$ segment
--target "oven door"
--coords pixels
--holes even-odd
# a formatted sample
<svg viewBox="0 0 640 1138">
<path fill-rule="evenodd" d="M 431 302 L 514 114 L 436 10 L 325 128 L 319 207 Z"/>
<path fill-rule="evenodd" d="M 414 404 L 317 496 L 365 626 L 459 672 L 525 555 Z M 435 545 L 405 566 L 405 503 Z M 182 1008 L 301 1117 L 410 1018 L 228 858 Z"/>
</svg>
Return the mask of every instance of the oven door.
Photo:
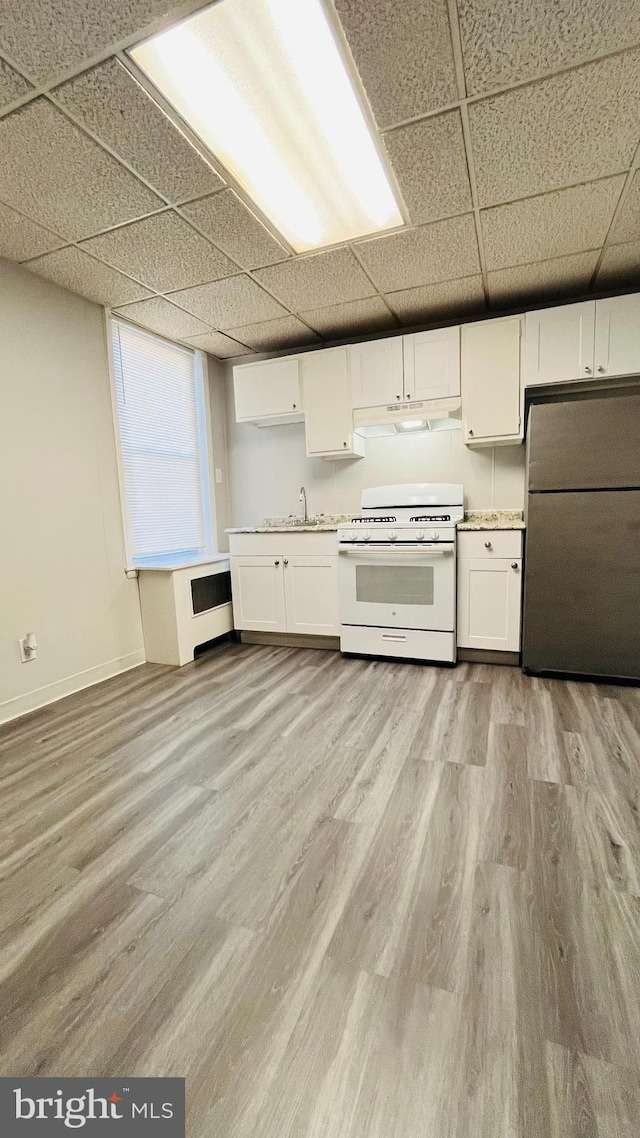
<svg viewBox="0 0 640 1138">
<path fill-rule="evenodd" d="M 339 545 L 340 597 L 340 621 L 345 625 L 443 631 L 453 631 L 455 627 L 455 542 L 441 542 L 428 546 L 412 547 L 375 545 L 368 546 L 343 544 Z"/>
</svg>

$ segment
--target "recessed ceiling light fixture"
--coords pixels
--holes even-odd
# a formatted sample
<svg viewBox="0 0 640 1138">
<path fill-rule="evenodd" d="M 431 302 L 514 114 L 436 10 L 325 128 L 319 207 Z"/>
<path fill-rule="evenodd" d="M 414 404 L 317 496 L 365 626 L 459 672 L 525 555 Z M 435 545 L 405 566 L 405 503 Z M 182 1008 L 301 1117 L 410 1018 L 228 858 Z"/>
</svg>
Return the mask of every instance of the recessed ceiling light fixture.
<svg viewBox="0 0 640 1138">
<path fill-rule="evenodd" d="M 129 51 L 131 58 L 297 253 L 401 226 L 404 221 L 385 166 L 321 0 L 220 0 L 215 4 Z"/>
</svg>

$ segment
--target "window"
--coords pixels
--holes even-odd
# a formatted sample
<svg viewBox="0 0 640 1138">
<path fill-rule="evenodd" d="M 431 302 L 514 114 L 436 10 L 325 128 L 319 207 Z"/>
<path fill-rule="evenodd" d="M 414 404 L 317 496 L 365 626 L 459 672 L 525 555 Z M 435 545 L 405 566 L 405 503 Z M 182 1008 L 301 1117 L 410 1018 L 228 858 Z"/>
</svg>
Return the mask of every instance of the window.
<svg viewBox="0 0 640 1138">
<path fill-rule="evenodd" d="M 149 562 L 161 563 L 167 556 L 199 554 L 211 547 L 211 517 L 202 372 L 198 353 L 114 318 L 111 322 L 115 395 L 120 442 L 122 478 L 129 564 L 134 567 Z"/>
</svg>

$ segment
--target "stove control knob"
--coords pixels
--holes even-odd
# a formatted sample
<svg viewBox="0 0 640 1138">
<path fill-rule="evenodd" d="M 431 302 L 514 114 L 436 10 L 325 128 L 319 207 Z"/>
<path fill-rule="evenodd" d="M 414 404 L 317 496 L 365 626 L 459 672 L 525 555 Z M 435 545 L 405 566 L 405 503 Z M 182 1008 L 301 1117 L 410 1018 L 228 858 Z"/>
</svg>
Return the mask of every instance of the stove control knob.
<svg viewBox="0 0 640 1138">
<path fill-rule="evenodd" d="M 439 531 L 433 530 L 430 534 L 430 539 L 436 542 L 439 538 Z"/>
<path fill-rule="evenodd" d="M 371 538 L 371 534 L 369 530 L 364 530 L 362 533 L 362 537 L 363 541 L 368 542 Z"/>
<path fill-rule="evenodd" d="M 358 532 L 354 530 L 353 529 L 348 536 L 349 541 L 357 541 L 358 537 Z"/>
<path fill-rule="evenodd" d="M 391 541 L 396 541 L 398 536 L 396 531 L 394 530 L 389 530 L 387 535 L 390 542 Z"/>
<path fill-rule="evenodd" d="M 425 531 L 421 529 L 422 530 L 417 530 L 415 534 L 417 540 L 422 542 L 425 538 Z"/>
</svg>

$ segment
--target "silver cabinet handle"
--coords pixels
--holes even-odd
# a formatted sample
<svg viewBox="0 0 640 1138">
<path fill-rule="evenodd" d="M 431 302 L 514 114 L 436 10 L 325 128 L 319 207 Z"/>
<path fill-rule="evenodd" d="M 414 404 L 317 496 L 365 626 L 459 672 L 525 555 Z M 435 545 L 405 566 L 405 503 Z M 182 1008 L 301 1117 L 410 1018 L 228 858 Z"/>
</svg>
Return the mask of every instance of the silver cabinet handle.
<svg viewBox="0 0 640 1138">
<path fill-rule="evenodd" d="M 275 560 L 274 563 L 274 564 L 276 567 L 279 566 L 280 562 L 279 560 Z"/>
<path fill-rule="evenodd" d="M 485 541 L 484 546 L 485 544 L 485 548 L 490 549 L 492 548 L 492 544 L 491 541 Z"/>
<path fill-rule="evenodd" d="M 294 402 L 292 405 L 293 410 L 294 409 L 296 409 L 296 405 Z"/>
<path fill-rule="evenodd" d="M 409 400 L 411 399 L 411 397 L 410 393 L 407 393 L 406 395 L 406 399 Z"/>
<path fill-rule="evenodd" d="M 283 564 L 285 567 L 288 566 L 289 562 L 288 559 L 284 559 Z"/>
<path fill-rule="evenodd" d="M 385 641 L 399 642 L 402 643 L 407 641 L 407 636 L 400 634 L 388 634 L 382 633 L 382 640 Z"/>
<path fill-rule="evenodd" d="M 469 428 L 468 430 L 468 434 L 469 436 L 473 436 L 474 432 L 473 429 Z"/>
<path fill-rule="evenodd" d="M 511 564 L 511 568 L 515 570 L 517 570 L 519 567 L 518 562 L 514 562 L 512 563 Z"/>
<path fill-rule="evenodd" d="M 600 365 L 597 368 L 598 373 L 604 373 L 606 369 L 605 368 L 604 366 Z"/>
<path fill-rule="evenodd" d="M 343 441 L 343 447 L 345 447 L 346 448 L 348 444 L 347 445 L 347 441 Z"/>
<path fill-rule="evenodd" d="M 591 367 L 587 366 L 585 366 L 584 369 L 585 373 L 590 374 L 591 372 Z"/>
<path fill-rule="evenodd" d="M 399 394 L 397 394 L 396 397 L 397 400 L 400 400 L 401 399 L 401 395 Z"/>
</svg>

